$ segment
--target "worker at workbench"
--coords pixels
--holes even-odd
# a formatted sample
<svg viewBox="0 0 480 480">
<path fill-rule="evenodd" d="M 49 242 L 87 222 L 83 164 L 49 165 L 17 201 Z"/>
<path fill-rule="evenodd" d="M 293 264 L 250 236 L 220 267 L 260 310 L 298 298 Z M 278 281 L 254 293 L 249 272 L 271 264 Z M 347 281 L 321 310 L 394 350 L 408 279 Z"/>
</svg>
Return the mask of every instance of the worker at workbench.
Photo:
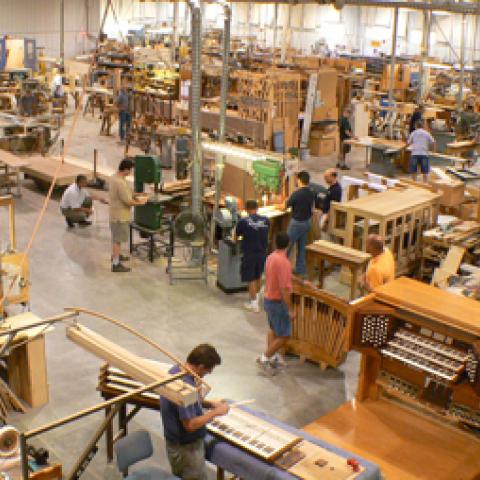
<svg viewBox="0 0 480 480">
<path fill-rule="evenodd" d="M 75 182 L 68 187 L 63 194 L 60 203 L 60 209 L 65 218 L 68 228 L 74 228 L 76 223 L 77 224 L 82 227 L 86 227 L 92 224 L 88 219 L 93 212 L 93 199 L 97 200 L 103 203 L 108 203 L 106 200 L 91 193 L 87 189 L 87 177 L 84 175 L 78 175 Z"/>
<path fill-rule="evenodd" d="M 261 278 L 263 274 L 267 254 L 268 244 L 268 236 L 270 223 L 268 218 L 264 216 L 258 215 L 258 204 L 256 200 L 248 200 L 246 203 L 246 209 L 248 216 L 239 220 L 236 227 L 236 238 L 241 239 L 242 252 L 241 275 L 242 282 L 248 283 L 249 301 L 245 304 L 245 308 L 256 313 L 260 313 L 259 299 L 261 284 Z"/>
<path fill-rule="evenodd" d="M 295 275 L 306 276 L 306 246 L 308 235 L 312 225 L 311 220 L 315 199 L 315 194 L 310 187 L 310 174 L 306 171 L 302 171 L 296 174 L 298 188 L 289 198 L 286 203 L 286 207 L 292 209 L 291 216 L 287 232 L 290 240 L 290 246 L 288 253 L 289 257 L 295 244 L 297 247 Z"/>
<path fill-rule="evenodd" d="M 131 217 L 131 207 L 146 204 L 147 197 L 138 196 L 134 194 L 126 179 L 131 173 L 133 167 L 133 163 L 130 159 L 125 159 L 120 162 L 118 170 L 110 179 L 109 185 L 110 203 L 110 226 L 112 238 L 112 272 L 128 272 L 131 270 L 120 262 L 129 260 L 129 257 L 121 255 L 121 244 L 127 242 L 129 237 L 129 224 Z"/>
<path fill-rule="evenodd" d="M 414 130 L 415 132 L 417 122 L 423 120 L 423 117 L 425 109 L 424 105 L 419 105 L 414 111 L 410 120 L 409 133 L 410 135 Z"/>
<path fill-rule="evenodd" d="M 119 121 L 119 133 L 120 141 L 124 142 L 126 139 L 130 130 L 132 117 L 131 112 L 131 97 L 132 97 L 130 89 L 124 86 L 122 86 L 120 90 L 116 99 L 116 105 L 118 109 Z"/>
<path fill-rule="evenodd" d="M 382 236 L 375 234 L 368 235 L 366 246 L 366 251 L 372 255 L 372 257 L 367 267 L 366 273 L 362 275 L 359 281 L 361 287 L 371 292 L 375 288 L 391 281 L 395 279 L 395 261 L 392 253 L 384 244 L 384 240 Z"/>
<path fill-rule="evenodd" d="M 419 166 L 423 175 L 423 182 L 428 183 L 429 165 L 429 149 L 434 146 L 435 141 L 431 134 L 426 130 L 424 128 L 424 120 L 419 120 L 416 124 L 414 132 L 410 134 L 407 142 L 411 150 L 410 170 L 414 181 L 418 180 L 417 179 L 418 166 Z"/>
<path fill-rule="evenodd" d="M 287 256 L 287 250 L 289 243 L 289 236 L 282 231 L 276 235 L 275 240 L 276 250 L 268 256 L 265 269 L 265 282 L 264 305 L 267 316 L 269 328 L 267 335 L 267 347 L 265 351 L 257 360 L 257 364 L 263 373 L 274 376 L 278 368 L 283 367 L 283 360 L 278 352 L 284 346 L 291 334 L 293 313 L 291 299 L 292 287 L 292 268 Z"/>
<path fill-rule="evenodd" d="M 324 171 L 324 179 L 328 187 L 327 192 L 323 200 L 323 203 L 321 208 L 322 214 L 320 221 L 321 230 L 326 231 L 328 226 L 330 206 L 332 201 L 341 202 L 342 196 L 342 188 L 338 180 L 338 174 L 336 170 L 331 168 Z"/>
<path fill-rule="evenodd" d="M 170 401 L 166 397 L 161 397 L 161 412 L 166 442 L 166 450 L 173 474 L 184 480 L 207 480 L 207 475 L 205 461 L 205 451 L 204 438 L 206 434 L 206 425 L 215 418 L 227 414 L 229 410 L 228 404 L 221 402 L 201 400 L 187 407 L 181 407 Z M 201 344 L 194 348 L 188 356 L 186 366 L 197 375 L 202 378 L 206 375 L 211 373 L 215 367 L 221 364 L 221 358 L 213 346 L 206 344 Z M 195 378 L 191 375 L 187 375 L 182 378 L 188 384 L 195 385 Z M 177 365 L 170 369 L 169 374 L 175 374 L 181 371 L 181 367 Z M 208 409 L 205 413 L 203 409 Z"/>
<path fill-rule="evenodd" d="M 347 170 L 351 168 L 346 165 L 346 154 L 350 152 L 351 146 L 345 143 L 346 140 L 353 139 L 357 138 L 353 134 L 351 124 L 349 119 L 352 113 L 351 109 L 347 106 L 344 110 L 342 115 L 339 120 L 339 135 L 340 141 L 339 156 L 339 160 L 336 167 L 343 170 Z"/>
</svg>

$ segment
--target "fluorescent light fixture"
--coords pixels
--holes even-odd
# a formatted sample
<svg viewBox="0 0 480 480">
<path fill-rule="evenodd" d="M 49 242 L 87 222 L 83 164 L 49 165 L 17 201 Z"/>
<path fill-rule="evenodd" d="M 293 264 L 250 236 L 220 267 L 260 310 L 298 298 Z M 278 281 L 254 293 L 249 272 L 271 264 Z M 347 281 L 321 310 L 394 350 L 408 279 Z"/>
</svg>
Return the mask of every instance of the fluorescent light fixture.
<svg viewBox="0 0 480 480">
<path fill-rule="evenodd" d="M 424 66 L 430 67 L 435 69 L 444 70 L 452 70 L 453 68 L 453 66 L 442 64 L 440 64 L 427 62 L 423 64 L 425 65 Z"/>
<path fill-rule="evenodd" d="M 227 156 L 232 156 L 249 160 L 253 161 L 260 160 L 264 160 L 268 158 L 265 154 L 257 153 L 249 149 L 235 146 L 229 144 L 225 144 L 213 142 L 207 142 L 203 141 L 202 146 L 203 150 L 210 152 L 219 154 Z"/>
</svg>

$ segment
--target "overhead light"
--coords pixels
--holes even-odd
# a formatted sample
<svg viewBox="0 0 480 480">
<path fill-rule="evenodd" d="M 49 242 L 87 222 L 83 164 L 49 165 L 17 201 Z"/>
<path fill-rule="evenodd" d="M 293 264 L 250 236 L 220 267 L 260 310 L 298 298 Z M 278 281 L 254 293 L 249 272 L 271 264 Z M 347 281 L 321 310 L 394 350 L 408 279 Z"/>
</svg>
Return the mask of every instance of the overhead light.
<svg viewBox="0 0 480 480">
<path fill-rule="evenodd" d="M 430 67 L 435 69 L 444 70 L 452 70 L 453 68 L 453 66 L 442 64 L 440 64 L 427 62 L 423 64 L 425 65 L 424 66 Z"/>
<path fill-rule="evenodd" d="M 433 15 L 440 16 L 451 16 L 451 13 L 447 11 L 437 10 L 433 10 L 432 13 Z"/>
</svg>

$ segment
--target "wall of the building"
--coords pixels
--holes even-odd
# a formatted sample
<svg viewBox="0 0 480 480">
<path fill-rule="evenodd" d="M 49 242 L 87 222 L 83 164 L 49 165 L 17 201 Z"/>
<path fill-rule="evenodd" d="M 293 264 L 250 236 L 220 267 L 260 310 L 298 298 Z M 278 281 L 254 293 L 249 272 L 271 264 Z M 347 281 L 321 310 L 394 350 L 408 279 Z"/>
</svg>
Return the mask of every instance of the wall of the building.
<svg viewBox="0 0 480 480">
<path fill-rule="evenodd" d="M 357 51 L 363 54 L 373 54 L 375 49 L 388 54 L 391 50 L 393 15 L 393 9 L 381 8 L 348 6 L 339 11 L 332 6 L 323 6 L 311 4 L 291 6 L 279 4 L 277 14 L 277 46 L 281 47 L 282 37 L 282 29 L 287 25 L 288 9 L 291 8 L 290 18 L 292 45 L 308 54 L 317 42 L 326 42 L 332 50 L 337 46 L 345 46 L 348 51 Z M 146 18 L 151 22 L 166 23 L 170 25 L 173 19 L 173 3 L 160 1 L 140 2 L 129 0 L 114 0 L 118 24 L 110 14 L 107 20 L 107 32 L 113 36 L 118 35 L 119 27 L 125 32 L 131 23 L 141 23 Z M 265 4 L 233 3 L 232 17 L 233 21 L 233 33 L 240 35 L 253 35 L 264 45 L 269 46 L 273 44 L 274 32 L 275 4 Z M 430 55 L 444 61 L 457 62 L 460 50 L 461 32 L 461 16 L 442 13 L 436 13 L 432 27 Z M 421 46 L 423 25 L 423 12 L 401 8 L 399 16 L 398 39 L 398 54 L 419 55 Z M 468 16 L 466 34 L 466 61 L 480 60 L 480 30 L 477 25 L 480 20 L 473 16 Z M 221 7 L 216 4 L 207 4 L 203 6 L 205 27 L 223 27 L 223 18 Z M 189 32 L 188 15 L 184 2 L 180 2 L 179 32 Z M 107 0 L 101 0 L 104 5 Z"/>
<path fill-rule="evenodd" d="M 0 35 L 9 35 L 15 38 L 36 38 L 38 47 L 44 47 L 44 53 L 48 56 L 59 57 L 60 53 L 60 0 L 1 0 L 0 5 Z M 94 44 L 85 35 L 87 24 L 91 34 L 98 35 L 100 20 L 100 0 L 65 0 L 65 55 L 67 59 L 91 49 Z"/>
</svg>

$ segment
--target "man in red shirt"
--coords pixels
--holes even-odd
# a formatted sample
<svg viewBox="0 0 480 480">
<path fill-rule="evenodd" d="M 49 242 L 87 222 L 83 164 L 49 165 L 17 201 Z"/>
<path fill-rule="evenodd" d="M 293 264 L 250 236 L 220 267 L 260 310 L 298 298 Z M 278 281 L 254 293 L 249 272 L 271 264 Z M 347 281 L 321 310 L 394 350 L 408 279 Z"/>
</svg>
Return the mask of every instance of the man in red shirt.
<svg viewBox="0 0 480 480">
<path fill-rule="evenodd" d="M 276 250 L 268 256 L 265 268 L 265 280 L 264 307 L 267 314 L 269 329 L 267 336 L 267 349 L 257 360 L 257 364 L 262 371 L 270 375 L 274 375 L 277 369 L 283 362 L 278 352 L 283 347 L 291 333 L 291 320 L 293 316 L 291 305 L 292 281 L 292 268 L 289 260 L 287 256 L 287 249 L 289 245 L 289 236 L 285 233 L 281 232 L 276 235 L 275 241 L 276 245 Z"/>
</svg>

